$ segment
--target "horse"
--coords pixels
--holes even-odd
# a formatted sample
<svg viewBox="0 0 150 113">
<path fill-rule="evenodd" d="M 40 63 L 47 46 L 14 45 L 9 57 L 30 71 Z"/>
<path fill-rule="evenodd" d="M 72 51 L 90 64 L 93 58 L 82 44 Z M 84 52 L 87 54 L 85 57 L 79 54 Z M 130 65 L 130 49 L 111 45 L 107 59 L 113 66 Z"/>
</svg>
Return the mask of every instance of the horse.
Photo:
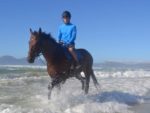
<svg viewBox="0 0 150 113">
<path fill-rule="evenodd" d="M 45 34 L 47 33 L 43 32 L 41 28 L 39 28 L 39 31 L 32 31 L 31 27 L 30 30 L 30 34 L 31 34 L 29 42 L 29 48 L 28 55 L 27 59 L 29 63 L 34 63 L 35 59 L 42 54 L 45 59 L 47 63 L 47 71 L 51 79 L 50 83 L 48 84 L 48 88 L 49 92 L 48 95 L 48 99 L 50 99 L 51 93 L 53 88 L 55 87 L 59 87 L 61 83 L 65 83 L 66 80 L 71 77 L 75 77 L 82 82 L 82 89 L 84 90 L 85 94 L 88 94 L 89 90 L 89 87 L 90 77 L 92 77 L 95 87 L 98 88 L 99 83 L 98 82 L 92 68 L 93 64 L 93 59 L 91 55 L 87 50 L 83 49 L 76 49 L 76 53 L 81 55 L 80 56 L 79 61 L 81 66 L 79 69 L 73 68 L 74 69 L 70 68 L 74 65 L 74 61 L 73 58 L 69 59 L 67 55 L 66 56 L 66 52 L 68 52 L 66 47 L 62 46 L 62 44 L 58 43 L 57 42 L 51 35 L 52 34 Z M 83 72 L 85 76 L 83 77 L 81 74 L 81 72 Z"/>
</svg>

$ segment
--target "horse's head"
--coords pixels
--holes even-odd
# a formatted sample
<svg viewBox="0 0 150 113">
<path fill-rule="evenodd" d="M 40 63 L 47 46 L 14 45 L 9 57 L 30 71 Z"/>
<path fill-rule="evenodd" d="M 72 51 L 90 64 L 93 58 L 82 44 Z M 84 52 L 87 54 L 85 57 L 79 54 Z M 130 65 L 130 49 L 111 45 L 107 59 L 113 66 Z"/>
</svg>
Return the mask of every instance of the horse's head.
<svg viewBox="0 0 150 113">
<path fill-rule="evenodd" d="M 41 27 L 38 32 L 34 31 L 34 33 L 31 28 L 30 30 L 30 34 L 31 34 L 29 42 L 29 46 L 28 59 L 29 64 L 30 63 L 34 63 L 35 58 L 39 56 L 41 52 L 41 42 L 42 44 L 41 38 L 42 40 L 41 36 L 42 32 Z"/>
</svg>

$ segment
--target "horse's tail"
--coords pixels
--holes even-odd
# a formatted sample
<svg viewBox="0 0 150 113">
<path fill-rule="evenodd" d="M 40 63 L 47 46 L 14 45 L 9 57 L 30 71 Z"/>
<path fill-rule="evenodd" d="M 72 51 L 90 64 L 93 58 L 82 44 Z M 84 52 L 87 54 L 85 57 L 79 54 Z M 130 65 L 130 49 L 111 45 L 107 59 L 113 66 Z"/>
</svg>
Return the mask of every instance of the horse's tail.
<svg viewBox="0 0 150 113">
<path fill-rule="evenodd" d="M 99 84 L 93 71 L 92 69 L 91 74 L 91 76 L 95 86 L 98 86 Z"/>
<path fill-rule="evenodd" d="M 101 88 L 100 89 L 100 84 L 99 84 L 95 75 L 92 69 L 91 75 L 94 85 L 98 92 L 99 92 Z"/>
<path fill-rule="evenodd" d="M 98 91 L 100 89 L 99 85 L 100 86 L 94 73 L 93 68 L 92 70 L 93 64 L 93 58 L 91 54 L 89 52 L 90 59 L 92 60 L 88 60 L 92 62 L 89 62 L 90 69 L 88 70 L 90 70 L 90 74 L 94 84 Z"/>
</svg>

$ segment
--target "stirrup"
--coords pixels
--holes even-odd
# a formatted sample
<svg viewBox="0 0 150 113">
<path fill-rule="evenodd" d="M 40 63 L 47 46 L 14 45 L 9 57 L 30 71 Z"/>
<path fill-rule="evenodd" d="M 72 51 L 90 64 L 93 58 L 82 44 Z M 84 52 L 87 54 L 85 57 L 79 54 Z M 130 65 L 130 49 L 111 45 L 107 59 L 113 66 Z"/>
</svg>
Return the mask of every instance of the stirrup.
<svg viewBox="0 0 150 113">
<path fill-rule="evenodd" d="M 81 68 L 81 65 L 79 64 L 75 66 L 75 69 L 77 69 Z"/>
<path fill-rule="evenodd" d="M 70 69 L 73 70 L 74 69 L 74 65 L 71 65 Z"/>
</svg>

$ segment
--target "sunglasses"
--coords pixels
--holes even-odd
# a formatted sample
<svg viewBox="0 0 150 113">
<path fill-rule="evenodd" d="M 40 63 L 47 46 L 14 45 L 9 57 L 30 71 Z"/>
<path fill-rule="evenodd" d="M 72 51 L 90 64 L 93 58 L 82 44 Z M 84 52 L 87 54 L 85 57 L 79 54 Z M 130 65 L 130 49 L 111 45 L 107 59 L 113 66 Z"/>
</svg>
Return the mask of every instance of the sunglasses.
<svg viewBox="0 0 150 113">
<path fill-rule="evenodd" d="M 63 18 L 71 18 L 68 16 L 63 16 Z"/>
</svg>

